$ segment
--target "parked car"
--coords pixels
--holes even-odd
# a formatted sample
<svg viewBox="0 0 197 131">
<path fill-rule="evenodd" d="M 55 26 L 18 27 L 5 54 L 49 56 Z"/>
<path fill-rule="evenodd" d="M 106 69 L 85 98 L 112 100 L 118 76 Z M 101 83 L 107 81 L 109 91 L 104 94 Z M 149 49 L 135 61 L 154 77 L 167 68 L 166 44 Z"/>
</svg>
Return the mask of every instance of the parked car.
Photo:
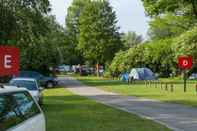
<svg viewBox="0 0 197 131">
<path fill-rule="evenodd" d="M 85 67 L 81 67 L 80 70 L 80 75 L 82 76 L 86 76 L 91 75 L 91 71 L 90 68 Z"/>
<path fill-rule="evenodd" d="M 71 71 L 71 67 L 68 65 L 60 65 L 62 66 L 58 66 L 58 71 L 61 72 L 70 72 Z"/>
<path fill-rule="evenodd" d="M 66 72 L 66 69 L 62 66 L 58 66 L 58 68 L 57 68 L 59 72 Z"/>
<path fill-rule="evenodd" d="M 189 80 L 196 80 L 197 78 L 197 73 L 195 73 L 191 74 L 191 76 L 189 78 Z"/>
<path fill-rule="evenodd" d="M 37 103 L 32 97 L 26 89 L 20 88 L 15 87 L 15 88 L 8 86 L 0 86 L 0 130 L 3 131 L 46 131 L 46 125 L 45 118 L 43 112 L 40 107 Z"/>
<path fill-rule="evenodd" d="M 57 78 L 53 77 L 47 77 L 37 72 L 33 71 L 20 71 L 18 75 L 17 76 L 17 77 L 24 78 L 33 78 L 37 80 L 40 84 L 40 85 L 45 87 L 47 88 L 51 88 L 57 85 L 58 83 L 58 82 Z"/>
<path fill-rule="evenodd" d="M 42 94 L 43 88 L 39 86 L 40 85 L 36 82 L 38 81 L 32 78 L 15 78 L 13 79 L 9 82 L 9 85 L 15 86 L 21 88 L 26 88 L 37 102 L 41 105 L 43 101 L 43 96 Z"/>
</svg>

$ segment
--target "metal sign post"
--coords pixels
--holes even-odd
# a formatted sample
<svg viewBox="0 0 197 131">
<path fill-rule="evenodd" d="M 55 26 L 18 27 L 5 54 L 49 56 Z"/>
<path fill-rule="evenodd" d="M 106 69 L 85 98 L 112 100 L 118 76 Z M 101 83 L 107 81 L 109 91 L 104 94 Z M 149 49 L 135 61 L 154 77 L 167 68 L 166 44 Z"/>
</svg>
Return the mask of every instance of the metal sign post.
<svg viewBox="0 0 197 131">
<path fill-rule="evenodd" d="M 184 79 L 184 92 L 187 92 L 187 74 L 185 69 L 184 71 L 184 77 L 183 75 Z"/>
<path fill-rule="evenodd" d="M 184 74 L 183 73 L 184 85 L 184 92 L 188 91 L 187 90 L 187 70 L 191 69 L 193 64 L 193 61 L 192 56 L 179 56 L 178 59 L 178 64 L 180 69 L 182 69 Z"/>
</svg>

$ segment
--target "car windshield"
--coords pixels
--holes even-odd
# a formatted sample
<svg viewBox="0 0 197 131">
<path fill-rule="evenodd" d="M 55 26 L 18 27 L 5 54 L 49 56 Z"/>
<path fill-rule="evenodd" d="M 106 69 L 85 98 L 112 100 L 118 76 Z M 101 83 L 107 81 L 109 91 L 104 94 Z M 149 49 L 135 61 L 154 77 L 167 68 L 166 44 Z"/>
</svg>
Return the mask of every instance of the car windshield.
<svg viewBox="0 0 197 131">
<path fill-rule="evenodd" d="M 37 90 L 37 86 L 35 82 L 34 81 L 20 80 L 12 80 L 11 82 L 10 80 L 10 85 L 17 86 L 18 87 L 22 87 L 32 91 L 33 90 Z"/>
</svg>

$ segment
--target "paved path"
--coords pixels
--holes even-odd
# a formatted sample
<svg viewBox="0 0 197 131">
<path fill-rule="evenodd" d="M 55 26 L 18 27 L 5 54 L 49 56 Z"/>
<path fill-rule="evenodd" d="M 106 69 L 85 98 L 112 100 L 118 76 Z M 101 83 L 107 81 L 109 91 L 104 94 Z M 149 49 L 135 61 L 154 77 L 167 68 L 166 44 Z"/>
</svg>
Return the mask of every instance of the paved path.
<svg viewBox="0 0 197 131">
<path fill-rule="evenodd" d="M 135 114 L 141 117 L 150 119 L 162 124 L 174 130 L 175 131 L 197 131 L 197 108 L 191 108 L 183 105 L 175 104 L 163 103 L 158 101 L 146 99 L 140 99 L 135 97 L 129 96 L 124 96 L 113 93 L 110 93 L 96 88 L 83 85 L 80 82 L 69 77 L 65 77 L 67 78 L 60 78 L 61 84 L 65 86 L 72 92 L 78 95 L 84 96 L 95 100 L 106 105 L 114 107 L 125 111 L 131 113 Z"/>
</svg>

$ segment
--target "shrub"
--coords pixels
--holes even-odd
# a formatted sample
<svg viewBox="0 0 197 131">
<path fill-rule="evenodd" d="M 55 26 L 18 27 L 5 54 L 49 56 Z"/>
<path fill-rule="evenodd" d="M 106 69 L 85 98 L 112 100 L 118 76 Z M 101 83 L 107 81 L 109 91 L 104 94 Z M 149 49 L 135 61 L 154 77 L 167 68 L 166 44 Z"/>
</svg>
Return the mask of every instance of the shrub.
<svg viewBox="0 0 197 131">
<path fill-rule="evenodd" d="M 172 45 L 172 41 L 171 39 L 167 39 L 165 40 L 159 40 L 153 41 L 136 46 L 126 51 L 122 51 L 116 54 L 115 58 L 114 58 L 110 67 L 112 68 L 110 68 L 112 72 L 125 73 L 123 72 L 129 71 L 133 68 L 136 68 L 147 67 L 151 69 L 156 73 L 156 72 L 160 74 L 160 76 L 164 76 L 165 77 L 170 76 L 171 73 L 175 71 L 176 67 L 176 63 L 174 60 L 174 52 L 171 45 Z"/>
</svg>

